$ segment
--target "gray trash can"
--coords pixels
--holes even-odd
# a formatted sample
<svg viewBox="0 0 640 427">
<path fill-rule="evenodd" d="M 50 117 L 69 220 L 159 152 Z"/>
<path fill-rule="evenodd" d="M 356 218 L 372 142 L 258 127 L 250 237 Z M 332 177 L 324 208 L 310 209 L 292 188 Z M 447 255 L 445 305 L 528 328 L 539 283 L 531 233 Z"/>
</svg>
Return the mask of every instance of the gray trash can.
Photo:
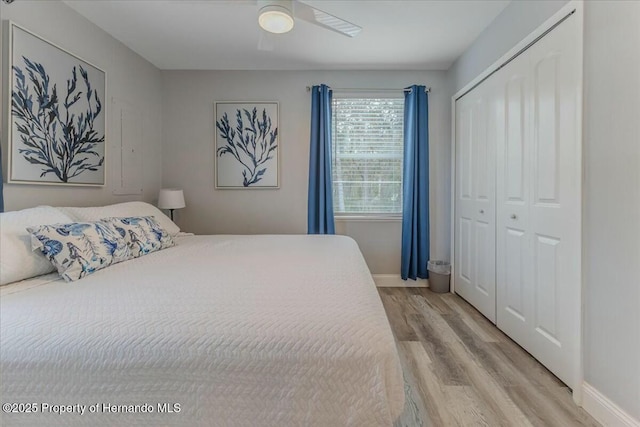
<svg viewBox="0 0 640 427">
<path fill-rule="evenodd" d="M 451 268 L 450 263 L 443 261 L 430 261 L 428 263 L 429 278 L 428 279 L 430 290 L 437 293 L 446 293 L 450 291 L 450 278 Z"/>
</svg>

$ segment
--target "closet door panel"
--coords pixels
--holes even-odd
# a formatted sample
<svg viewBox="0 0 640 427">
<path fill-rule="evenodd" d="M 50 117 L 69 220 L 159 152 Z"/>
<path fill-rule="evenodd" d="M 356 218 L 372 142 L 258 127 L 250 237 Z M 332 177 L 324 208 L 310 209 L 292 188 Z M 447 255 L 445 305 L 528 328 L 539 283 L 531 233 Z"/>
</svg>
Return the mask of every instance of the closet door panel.
<svg viewBox="0 0 640 427">
<path fill-rule="evenodd" d="M 472 246 L 472 219 L 461 217 L 459 222 L 460 226 L 459 234 L 460 238 L 459 251 L 460 258 L 459 259 L 459 270 L 461 281 L 460 285 L 465 285 L 470 288 L 474 281 L 472 272 L 473 270 L 474 258 L 475 252 Z"/>
<path fill-rule="evenodd" d="M 525 76 L 519 73 L 514 73 L 506 84 L 506 144 L 505 173 L 507 202 L 511 204 L 521 205 L 525 203 L 525 171 L 525 127 Z"/>
<path fill-rule="evenodd" d="M 497 325 L 567 384 L 574 385 L 574 364 L 577 359 L 576 336 L 579 332 L 580 259 L 581 254 L 580 241 L 580 167 L 581 157 L 579 133 L 580 66 L 579 53 L 579 20 L 570 18 L 501 70 L 503 80 L 505 128 L 504 137 L 498 139 L 497 211 Z"/>
<path fill-rule="evenodd" d="M 478 220 L 475 226 L 475 238 L 476 246 L 474 249 L 476 256 L 476 266 L 475 270 L 477 275 L 475 282 L 475 291 L 486 298 L 494 298 L 494 292 L 495 284 L 493 272 L 493 266 L 495 262 L 493 254 L 487 252 L 486 248 L 494 246 L 492 241 L 495 239 L 495 233 L 493 228 L 489 223 Z"/>
<path fill-rule="evenodd" d="M 491 90 L 486 85 L 458 101 L 456 112 L 456 161 L 458 165 L 456 169 L 456 211 L 455 215 L 456 227 L 456 265 L 454 283 L 456 292 L 472 304 L 488 318 L 495 322 L 495 135 L 496 131 L 495 114 L 492 110 Z"/>
<path fill-rule="evenodd" d="M 532 125 L 531 228 L 533 234 L 533 256 L 534 328 L 532 332 L 535 350 L 531 353 L 567 384 L 571 384 L 577 349 L 575 345 L 580 308 L 576 301 L 580 291 L 581 217 L 580 124 L 579 111 L 581 63 L 578 50 L 579 20 L 570 18 L 531 48 L 529 56 L 532 79 Z"/>
<path fill-rule="evenodd" d="M 526 57 L 520 56 L 498 73 L 500 81 L 499 91 L 502 101 L 503 131 L 497 140 L 497 213 L 496 217 L 497 239 L 497 257 L 496 262 L 497 280 L 497 326 L 526 349 L 531 347 L 531 332 L 533 321 L 533 306 L 531 302 L 533 295 L 531 281 L 531 258 L 529 214 L 529 165 L 531 141 L 529 122 L 531 112 L 530 93 L 531 82 Z"/>
<path fill-rule="evenodd" d="M 535 317 L 536 321 L 535 328 L 536 332 L 556 346 L 561 346 L 558 333 L 559 332 L 558 323 L 559 319 L 557 295 L 558 285 L 558 270 L 560 267 L 559 259 L 560 245 L 560 240 L 552 237 L 542 236 L 537 234 L 535 238 L 534 246 L 535 284 Z"/>
<path fill-rule="evenodd" d="M 535 67 L 535 101 L 534 111 L 537 124 L 537 131 L 535 137 L 534 156 L 535 160 L 534 167 L 534 203 L 552 204 L 557 205 L 559 201 L 559 185 L 558 181 L 559 169 L 559 148 L 558 139 L 559 133 L 558 122 L 560 118 L 558 108 L 558 74 L 559 60 L 558 55 L 554 53 L 538 62 Z"/>
<path fill-rule="evenodd" d="M 458 150 L 460 167 L 458 171 L 459 195 L 461 201 L 471 201 L 473 194 L 473 171 L 472 166 L 473 154 L 473 148 L 471 136 L 472 126 L 472 106 L 467 103 L 461 103 L 459 111 L 458 129 L 457 133 L 459 138 L 459 152 Z"/>
<path fill-rule="evenodd" d="M 471 213 L 473 209 L 473 142 L 471 136 L 473 123 L 472 104 L 465 100 L 458 104 L 456 122 L 457 147 L 456 154 L 456 162 L 459 166 L 456 170 L 456 211 L 455 215 L 456 227 L 456 251 L 454 284 L 456 291 L 468 299 L 473 287 L 473 269 L 475 264 L 474 253 L 474 246 L 472 238 L 473 219 Z"/>
<path fill-rule="evenodd" d="M 522 327 L 520 323 L 525 324 L 527 319 L 526 296 L 527 293 L 525 281 L 526 272 L 525 271 L 527 247 L 524 231 L 511 228 L 507 228 L 505 235 L 505 255 L 504 259 L 505 265 L 505 280 L 508 285 L 505 289 L 503 295 L 505 306 L 505 310 L 516 322 L 515 327 Z"/>
</svg>

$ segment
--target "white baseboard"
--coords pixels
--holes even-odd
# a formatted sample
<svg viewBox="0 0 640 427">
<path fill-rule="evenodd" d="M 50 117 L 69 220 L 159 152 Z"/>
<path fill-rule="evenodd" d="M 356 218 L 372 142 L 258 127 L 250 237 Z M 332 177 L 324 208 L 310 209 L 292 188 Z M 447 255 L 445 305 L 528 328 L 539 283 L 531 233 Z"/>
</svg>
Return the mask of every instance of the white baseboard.
<svg viewBox="0 0 640 427">
<path fill-rule="evenodd" d="M 408 280 L 402 280 L 399 274 L 373 274 L 372 276 L 377 287 L 428 287 L 428 279 Z"/>
<path fill-rule="evenodd" d="M 640 427 L 640 422 L 626 412 L 592 386 L 586 382 L 583 382 L 582 391 L 583 391 L 582 402 L 583 409 L 604 426 L 611 427 Z"/>
</svg>

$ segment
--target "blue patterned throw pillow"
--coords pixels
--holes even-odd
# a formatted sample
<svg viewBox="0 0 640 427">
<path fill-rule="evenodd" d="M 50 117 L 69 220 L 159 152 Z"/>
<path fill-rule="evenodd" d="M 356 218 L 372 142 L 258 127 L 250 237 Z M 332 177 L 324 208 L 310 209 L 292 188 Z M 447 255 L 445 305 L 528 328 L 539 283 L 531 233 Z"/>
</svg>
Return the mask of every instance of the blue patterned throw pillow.
<svg viewBox="0 0 640 427">
<path fill-rule="evenodd" d="M 145 216 L 143 217 L 116 217 L 104 218 L 101 220 L 112 224 L 128 244 L 133 257 L 138 257 L 176 245 L 171 235 L 159 225 L 153 216 Z"/>
<path fill-rule="evenodd" d="M 131 252 L 128 245 L 112 224 L 102 221 L 47 225 L 26 228 L 31 235 L 32 250 L 39 249 L 57 269 L 60 275 L 67 281 L 75 281 L 108 266 L 131 258 Z"/>
</svg>

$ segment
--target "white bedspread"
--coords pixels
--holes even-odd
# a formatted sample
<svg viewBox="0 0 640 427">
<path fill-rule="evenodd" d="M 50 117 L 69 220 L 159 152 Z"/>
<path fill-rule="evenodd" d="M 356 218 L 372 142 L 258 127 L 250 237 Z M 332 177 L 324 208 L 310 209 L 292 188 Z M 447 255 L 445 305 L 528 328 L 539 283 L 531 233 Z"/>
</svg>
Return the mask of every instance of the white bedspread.
<svg viewBox="0 0 640 427">
<path fill-rule="evenodd" d="M 402 375 L 390 327 L 369 271 L 354 240 L 338 236 L 199 236 L 179 238 L 178 246 L 104 269 L 76 283 L 56 281 L 35 286 L 14 286 L 0 296 L 0 396 L 3 403 L 36 403 L 39 414 L 1 414 L 0 425 L 227 426 L 390 426 L 403 407 L 404 397 Z M 84 414 L 41 412 L 56 409 L 41 404 L 87 405 Z M 136 413 L 104 413 L 109 405 L 139 405 Z M 159 412 L 158 403 L 168 403 L 174 412 Z M 153 413 L 141 413 L 145 403 L 153 407 Z"/>
</svg>

